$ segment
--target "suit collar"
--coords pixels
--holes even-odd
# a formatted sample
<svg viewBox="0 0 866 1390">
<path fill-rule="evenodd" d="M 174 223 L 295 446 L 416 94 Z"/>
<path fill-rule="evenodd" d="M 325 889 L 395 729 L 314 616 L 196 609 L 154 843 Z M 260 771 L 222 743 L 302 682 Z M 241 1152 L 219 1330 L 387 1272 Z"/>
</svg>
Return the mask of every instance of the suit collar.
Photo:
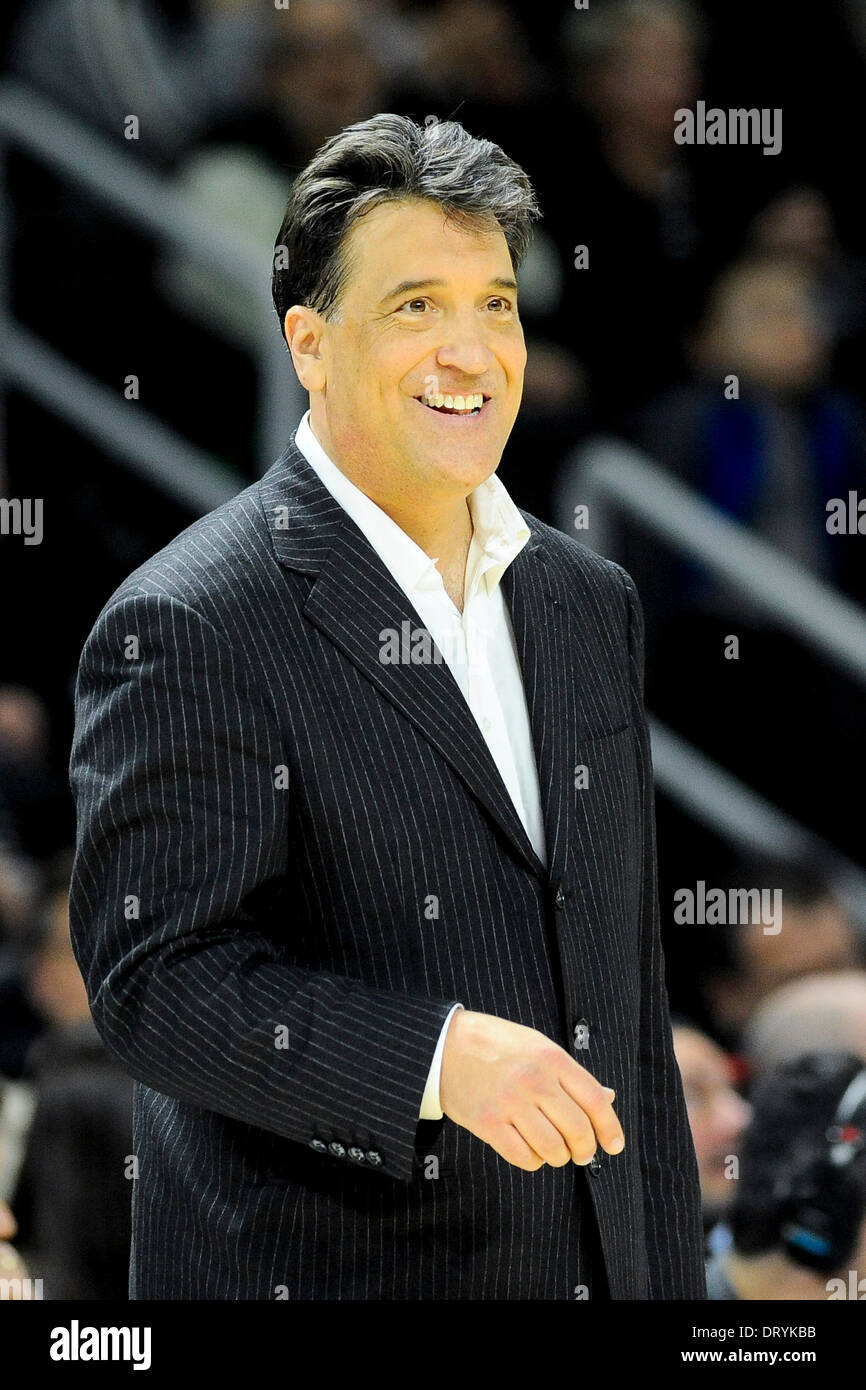
<svg viewBox="0 0 866 1390">
<path fill-rule="evenodd" d="M 422 619 L 356 523 L 333 497 L 297 447 L 293 436 L 283 454 L 260 481 L 260 493 L 276 561 L 284 568 L 315 577 L 304 606 L 304 614 L 419 731 L 455 771 L 490 814 L 513 849 L 542 881 L 557 882 L 565 866 L 573 755 L 563 744 L 570 734 L 563 726 L 560 703 L 568 686 L 568 657 L 572 639 L 558 590 L 559 582 L 548 560 L 549 545 L 535 519 L 521 512 L 530 530 L 529 539 L 505 571 L 501 581 L 511 617 L 524 680 L 542 796 L 547 841 L 548 869 L 536 855 L 485 741 L 446 663 L 388 664 L 380 661 L 383 629 L 402 631 L 425 627 Z"/>
<path fill-rule="evenodd" d="M 297 446 L 294 433 L 283 453 L 262 478 L 259 486 L 276 560 L 285 567 L 307 573 L 317 573 L 322 568 L 330 541 L 347 524 L 354 526 L 345 509 L 334 497 Z M 528 525 L 530 534 L 519 554 L 534 553 L 543 543 L 541 532 L 531 519 L 515 507 L 518 516 Z"/>
<path fill-rule="evenodd" d="M 435 566 L 434 560 L 337 466 L 327 453 L 313 431 L 308 410 L 301 420 L 293 439 L 294 445 L 315 471 L 320 480 L 368 538 L 406 592 L 414 590 Z M 504 571 L 530 538 L 530 528 L 495 472 L 477 486 L 467 499 L 473 526 L 472 546 L 467 567 L 477 567 L 478 576 L 490 591 L 499 582 Z M 471 568 L 466 578 L 471 582 Z"/>
</svg>

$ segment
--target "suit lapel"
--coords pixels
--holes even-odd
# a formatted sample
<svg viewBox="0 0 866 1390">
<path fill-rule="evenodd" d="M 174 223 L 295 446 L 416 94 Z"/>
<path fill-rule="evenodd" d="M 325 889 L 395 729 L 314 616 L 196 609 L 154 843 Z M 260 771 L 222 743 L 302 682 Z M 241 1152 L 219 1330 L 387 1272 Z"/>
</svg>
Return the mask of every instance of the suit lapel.
<svg viewBox="0 0 866 1390">
<path fill-rule="evenodd" d="M 577 692 L 573 660 L 574 642 L 556 572 L 549 560 L 549 550 L 530 518 L 525 517 L 533 532 L 525 547 L 506 570 L 501 581 L 511 618 L 530 719 L 544 819 L 547 856 L 547 875 L 551 884 L 557 884 L 565 872 L 569 840 L 573 830 L 575 798 L 574 771 L 578 721 Z"/>
<path fill-rule="evenodd" d="M 570 688 L 564 653 L 568 650 L 568 630 L 558 613 L 543 557 L 544 545 L 537 528 L 502 578 L 523 674 L 539 776 L 547 839 L 548 869 L 541 863 L 531 844 L 483 736 L 446 662 L 390 663 L 380 659 L 386 631 L 402 634 L 425 628 L 423 620 L 362 532 L 326 488 L 292 440 L 281 458 L 259 483 L 276 557 L 283 566 L 317 576 L 304 607 L 304 614 L 411 723 L 450 765 L 491 816 L 533 873 L 554 883 L 561 874 L 569 830 L 570 783 L 565 731 L 560 721 Z"/>
</svg>

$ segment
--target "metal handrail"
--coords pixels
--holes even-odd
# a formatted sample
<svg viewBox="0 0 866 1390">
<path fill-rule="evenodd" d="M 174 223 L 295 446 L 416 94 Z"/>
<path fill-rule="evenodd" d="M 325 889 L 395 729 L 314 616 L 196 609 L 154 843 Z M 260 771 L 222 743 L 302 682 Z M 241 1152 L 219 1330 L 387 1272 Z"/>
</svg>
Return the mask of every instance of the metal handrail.
<svg viewBox="0 0 866 1390">
<path fill-rule="evenodd" d="M 260 349 L 258 359 L 260 394 L 256 448 L 260 472 L 264 472 L 282 452 L 307 403 L 276 324 L 270 293 L 271 261 L 251 254 L 249 243 L 234 231 L 214 224 L 201 215 L 188 196 L 52 104 L 14 79 L 0 81 L 0 271 L 8 277 L 11 209 L 4 179 L 9 146 L 17 146 L 59 175 L 79 184 L 125 219 L 162 241 L 204 260 L 218 273 L 233 277 L 249 294 L 261 318 Z M 9 308 L 8 284 L 0 285 L 1 378 L 14 379 L 16 385 L 31 392 L 75 424 L 99 424 L 78 410 L 73 418 L 67 409 L 68 398 L 54 390 L 48 371 L 54 369 L 50 348 L 41 356 L 32 349 L 47 346 L 16 330 Z M 211 457 L 193 447 L 167 426 L 161 425 L 163 455 L 153 468 L 153 482 L 163 487 L 166 474 L 189 475 L 183 489 L 190 500 L 199 495 L 200 466 L 210 467 Z M 139 471 L 147 472 L 146 451 L 148 428 L 138 431 L 137 410 L 127 412 L 126 428 L 135 436 Z M 212 487 L 201 487 L 202 510 L 209 509 Z"/>
<path fill-rule="evenodd" d="M 649 719 L 655 784 L 682 809 L 747 856 L 760 844 L 765 854 L 791 861 L 809 857 L 825 866 L 834 890 L 860 928 L 866 931 L 866 874 L 862 869 L 679 736 L 654 717 Z"/>
<path fill-rule="evenodd" d="M 609 511 L 616 508 L 745 592 L 753 603 L 859 681 L 866 682 L 866 615 L 862 608 L 801 568 L 682 483 L 673 480 L 650 458 L 624 441 L 598 436 L 573 453 L 561 471 L 554 494 L 554 518 L 560 529 L 574 535 L 574 507 L 587 505 L 590 525 L 578 535 L 593 550 L 605 554 L 610 540 Z M 760 844 L 765 851 L 791 860 L 810 852 L 827 865 L 835 891 L 862 928 L 866 928 L 866 872 L 656 720 L 650 719 L 655 782 L 671 799 L 744 853 Z"/>
<path fill-rule="evenodd" d="M 91 377 L 27 331 L 15 325 L 4 333 L 5 359 L 3 374 L 8 384 L 23 390 L 40 403 L 89 436 L 98 447 L 121 459 L 140 476 L 196 513 L 208 512 L 241 491 L 249 481 L 240 473 L 226 466 L 221 459 L 186 442 L 157 417 Z"/>
<path fill-rule="evenodd" d="M 645 454 L 622 441 L 600 438 L 590 441 L 570 457 L 559 477 L 555 511 L 559 528 L 573 533 L 573 505 L 587 504 L 591 523 L 579 537 L 595 550 L 602 551 L 608 539 L 607 507 L 614 504 L 647 529 L 663 537 L 673 548 L 692 557 L 746 593 L 757 606 L 861 682 L 866 684 L 866 611 L 800 566 L 682 483 L 674 480 Z"/>
</svg>

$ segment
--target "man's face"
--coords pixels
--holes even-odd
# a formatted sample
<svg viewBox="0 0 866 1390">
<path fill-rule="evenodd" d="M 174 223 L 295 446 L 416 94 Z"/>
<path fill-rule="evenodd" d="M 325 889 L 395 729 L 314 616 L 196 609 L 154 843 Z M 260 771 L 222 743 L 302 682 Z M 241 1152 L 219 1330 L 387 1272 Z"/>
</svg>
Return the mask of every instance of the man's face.
<svg viewBox="0 0 866 1390">
<path fill-rule="evenodd" d="M 683 1088 L 699 1170 L 703 1202 L 707 1212 L 715 1212 L 727 1205 L 733 1194 L 734 1185 L 730 1176 L 730 1158 L 737 1153 L 740 1136 L 750 1114 L 750 1107 L 735 1089 L 730 1061 L 722 1050 L 703 1034 L 689 1028 L 677 1027 L 674 1031 L 674 1048 L 683 1083 Z"/>
<path fill-rule="evenodd" d="M 378 206 L 353 227 L 345 245 L 350 268 L 337 322 L 326 323 L 321 342 L 324 388 L 312 396 L 311 420 L 324 447 L 357 478 L 381 483 L 381 491 L 395 497 L 422 489 L 427 494 L 465 496 L 495 471 L 520 407 L 526 353 L 512 265 L 505 237 L 497 224 L 479 229 L 446 222 L 445 210 L 429 200 L 403 200 Z M 422 396 L 485 396 L 483 407 L 472 414 L 448 414 L 422 403 Z"/>
</svg>

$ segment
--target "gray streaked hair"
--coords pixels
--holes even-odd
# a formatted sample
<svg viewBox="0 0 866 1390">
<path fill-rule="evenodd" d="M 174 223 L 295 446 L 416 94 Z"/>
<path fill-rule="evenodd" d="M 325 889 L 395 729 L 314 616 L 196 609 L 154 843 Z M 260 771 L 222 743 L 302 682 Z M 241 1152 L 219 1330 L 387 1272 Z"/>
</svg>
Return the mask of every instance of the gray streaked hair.
<svg viewBox="0 0 866 1390">
<path fill-rule="evenodd" d="M 468 227 L 498 224 L 507 242 L 515 277 L 531 240 L 533 221 L 542 215 L 532 186 L 524 170 L 491 141 L 471 136 L 457 121 L 429 120 L 423 126 L 402 115 L 382 113 L 349 126 L 326 141 L 295 179 L 275 245 L 272 293 L 282 332 L 287 310 L 294 304 L 307 305 L 329 320 L 338 317 L 339 302 L 351 267 L 345 254 L 347 235 L 361 217 L 384 202 L 408 199 L 428 199 L 440 205 L 449 219 Z"/>
</svg>

